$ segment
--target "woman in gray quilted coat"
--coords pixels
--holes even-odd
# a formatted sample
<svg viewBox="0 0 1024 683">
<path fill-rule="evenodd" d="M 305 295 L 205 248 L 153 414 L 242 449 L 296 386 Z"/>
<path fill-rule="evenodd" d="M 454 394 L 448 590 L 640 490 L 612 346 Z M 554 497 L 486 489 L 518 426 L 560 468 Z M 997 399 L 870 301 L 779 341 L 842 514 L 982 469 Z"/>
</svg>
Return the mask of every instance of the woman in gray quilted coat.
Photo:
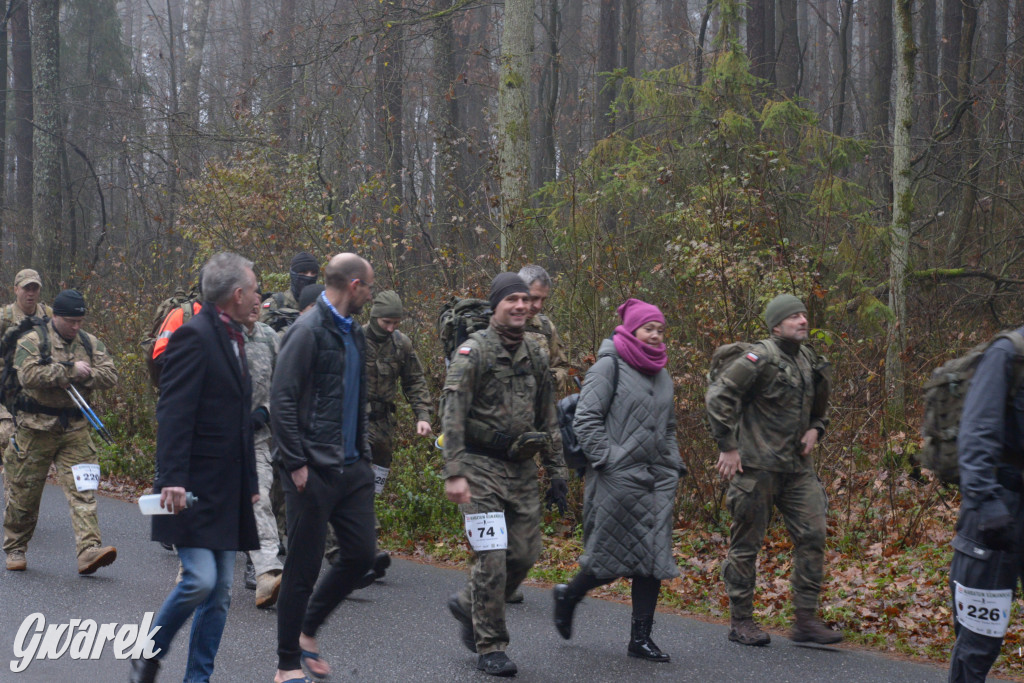
<svg viewBox="0 0 1024 683">
<path fill-rule="evenodd" d="M 673 380 L 665 368 L 664 316 L 656 306 L 631 298 L 617 310 L 624 323 L 600 347 L 597 360 L 586 375 L 575 415 L 574 430 L 588 460 L 584 500 L 584 554 L 579 558 L 580 572 L 568 583 L 554 587 L 554 622 L 562 638 L 570 639 L 575 608 L 589 590 L 626 576 L 632 579 L 632 624 L 628 655 L 662 663 L 671 659 L 651 639 L 654 612 L 662 581 L 679 575 L 672 551 L 673 510 L 678 480 L 686 472 L 676 444 Z"/>
</svg>

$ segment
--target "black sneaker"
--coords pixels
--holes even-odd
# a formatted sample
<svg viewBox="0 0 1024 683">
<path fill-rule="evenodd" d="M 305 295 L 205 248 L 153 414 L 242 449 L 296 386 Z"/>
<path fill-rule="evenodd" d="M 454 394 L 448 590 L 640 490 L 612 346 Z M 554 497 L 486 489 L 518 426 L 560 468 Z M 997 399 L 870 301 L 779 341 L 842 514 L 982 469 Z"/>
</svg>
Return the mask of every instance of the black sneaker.
<svg viewBox="0 0 1024 683">
<path fill-rule="evenodd" d="M 376 579 L 383 578 L 391 564 L 391 557 L 389 553 L 382 551 L 377 553 L 373 567 L 373 572 Z"/>
<path fill-rule="evenodd" d="M 489 675 L 503 677 L 511 677 L 516 675 L 518 671 L 517 667 L 507 656 L 504 651 L 499 651 L 481 655 L 478 658 L 477 668 Z"/>
<path fill-rule="evenodd" d="M 452 615 L 460 623 L 460 637 L 464 645 L 472 652 L 476 652 L 475 634 L 473 629 L 472 618 L 462 607 L 458 599 L 459 595 L 455 593 L 448 599 L 448 607 Z"/>
</svg>

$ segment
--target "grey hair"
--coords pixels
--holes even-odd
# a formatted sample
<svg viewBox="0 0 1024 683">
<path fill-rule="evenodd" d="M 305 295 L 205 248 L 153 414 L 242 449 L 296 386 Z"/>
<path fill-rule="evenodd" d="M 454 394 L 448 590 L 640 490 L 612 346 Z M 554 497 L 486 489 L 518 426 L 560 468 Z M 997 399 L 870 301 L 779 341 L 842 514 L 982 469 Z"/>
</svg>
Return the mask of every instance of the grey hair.
<svg viewBox="0 0 1024 683">
<path fill-rule="evenodd" d="M 246 287 L 249 283 L 249 274 L 247 270 L 253 268 L 253 263 L 238 254 L 227 252 L 223 252 L 215 255 L 203 266 L 201 280 L 203 296 L 207 300 L 219 304 L 225 302 L 237 288 Z"/>
<path fill-rule="evenodd" d="M 518 273 L 519 277 L 529 286 L 538 281 L 542 287 L 552 288 L 552 280 L 549 274 L 541 265 L 529 264 L 520 269 Z"/>
</svg>

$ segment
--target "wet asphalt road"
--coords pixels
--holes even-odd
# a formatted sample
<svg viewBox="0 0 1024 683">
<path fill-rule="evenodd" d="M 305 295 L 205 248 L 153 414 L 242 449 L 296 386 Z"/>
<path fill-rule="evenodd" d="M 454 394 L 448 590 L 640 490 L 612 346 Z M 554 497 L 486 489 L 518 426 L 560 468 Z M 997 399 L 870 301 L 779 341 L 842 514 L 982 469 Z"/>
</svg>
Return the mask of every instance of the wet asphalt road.
<svg viewBox="0 0 1024 683">
<path fill-rule="evenodd" d="M 590 598 L 578 607 L 575 638 L 561 641 L 551 622 L 550 590 L 525 586 L 526 604 L 509 607 L 508 618 L 512 642 L 507 653 L 521 668 L 517 681 L 557 683 L 650 680 L 680 681 L 837 682 L 917 682 L 946 680 L 942 667 L 890 659 L 852 648 L 816 649 L 796 646 L 777 634 L 768 648 L 748 648 L 727 642 L 727 627 L 660 612 L 656 618 L 655 641 L 673 657 L 670 664 L 654 664 L 629 658 L 625 654 L 630 615 L 628 606 Z M 92 619 L 99 623 L 139 623 L 146 611 L 156 612 L 169 591 L 177 569 L 176 556 L 149 541 L 149 523 L 132 504 L 100 497 L 99 507 L 104 543 L 118 546 L 118 561 L 90 577 L 77 576 L 67 503 L 58 487 L 46 486 L 38 528 L 28 551 L 28 572 L 0 572 L 0 682 L 127 681 L 127 662 L 115 659 L 113 646 L 105 647 L 99 660 L 34 660 L 23 673 L 11 673 L 17 631 L 27 616 L 40 611 L 48 624 L 68 623 L 71 619 Z M 464 582 L 464 572 L 396 560 L 386 578 L 343 603 L 320 633 L 321 652 L 334 668 L 336 681 L 482 681 L 491 679 L 475 670 L 475 657 L 460 645 L 455 623 L 445 608 L 445 598 Z M 212 681 L 236 683 L 272 682 L 276 664 L 276 613 L 255 609 L 252 592 L 243 588 L 244 559 L 238 557 L 232 605 Z M 184 672 L 187 624 L 165 659 L 160 681 L 181 681 Z"/>
</svg>

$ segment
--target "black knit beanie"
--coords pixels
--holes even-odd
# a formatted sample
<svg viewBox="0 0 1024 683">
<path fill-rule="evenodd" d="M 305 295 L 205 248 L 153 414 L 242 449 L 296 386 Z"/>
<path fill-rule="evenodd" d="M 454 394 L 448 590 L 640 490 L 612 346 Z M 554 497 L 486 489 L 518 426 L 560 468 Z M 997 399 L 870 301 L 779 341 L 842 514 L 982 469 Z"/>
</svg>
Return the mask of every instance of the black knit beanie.
<svg viewBox="0 0 1024 683">
<path fill-rule="evenodd" d="M 489 296 L 489 300 L 492 310 L 496 309 L 497 305 L 506 297 L 514 293 L 523 293 L 529 295 L 530 291 L 528 286 L 522 280 L 517 273 L 505 272 L 499 274 L 493 279 Z"/>
<path fill-rule="evenodd" d="M 52 305 L 53 315 L 63 317 L 81 317 L 86 315 L 86 308 L 84 298 L 82 294 L 76 290 L 69 289 L 61 291 L 54 299 Z"/>
</svg>

